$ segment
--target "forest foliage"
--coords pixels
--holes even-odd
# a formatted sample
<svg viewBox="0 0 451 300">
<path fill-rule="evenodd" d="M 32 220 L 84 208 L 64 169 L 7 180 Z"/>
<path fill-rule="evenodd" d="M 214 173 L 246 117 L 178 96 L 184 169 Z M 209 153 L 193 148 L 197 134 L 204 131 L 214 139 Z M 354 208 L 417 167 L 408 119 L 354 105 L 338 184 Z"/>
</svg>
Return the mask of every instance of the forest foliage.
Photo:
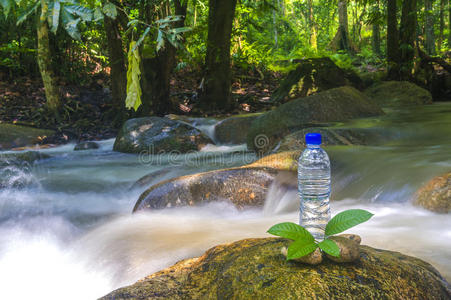
<svg viewBox="0 0 451 300">
<path fill-rule="evenodd" d="M 3 79 L 13 80 L 21 76 L 42 77 L 49 107 L 58 112 L 63 96 L 58 94 L 58 86 L 62 84 L 87 85 L 99 74 L 109 79 L 112 93 L 112 106 L 119 111 L 132 108 L 143 114 L 162 114 L 170 112 L 171 76 L 188 70 L 197 72 L 196 84 L 191 90 L 198 95 L 200 105 L 204 110 L 219 111 L 230 109 L 225 103 L 230 101 L 230 81 L 238 74 L 255 74 L 263 79 L 266 72 L 286 72 L 291 66 L 285 62 L 296 59 L 329 56 L 342 68 L 355 68 L 366 71 L 387 70 L 395 80 L 409 79 L 416 60 L 422 57 L 434 61 L 435 56 L 445 65 L 451 42 L 451 6 L 448 0 L 240 0 L 225 1 L 213 0 L 142 0 L 134 1 L 112 0 L 0 0 L 0 72 Z M 50 86 L 57 86 L 53 93 Z"/>
</svg>

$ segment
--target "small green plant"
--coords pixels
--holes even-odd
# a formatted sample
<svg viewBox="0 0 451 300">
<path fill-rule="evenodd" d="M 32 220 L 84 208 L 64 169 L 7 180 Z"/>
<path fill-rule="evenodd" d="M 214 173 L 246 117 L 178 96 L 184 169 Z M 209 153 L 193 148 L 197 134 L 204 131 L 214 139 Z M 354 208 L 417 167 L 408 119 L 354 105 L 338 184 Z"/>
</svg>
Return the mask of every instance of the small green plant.
<svg viewBox="0 0 451 300">
<path fill-rule="evenodd" d="M 301 226 L 291 222 L 286 222 L 277 224 L 271 227 L 268 231 L 270 234 L 293 240 L 293 241 L 288 248 L 287 255 L 287 260 L 299 258 L 307 255 L 315 251 L 318 247 L 323 251 L 331 256 L 338 257 L 340 256 L 340 249 L 333 240 L 329 239 L 330 237 L 369 220 L 374 215 L 366 210 L 358 209 L 351 209 L 342 212 L 333 217 L 326 226 L 325 231 L 325 238 L 323 241 L 319 242 L 315 240 L 311 233 Z"/>
</svg>

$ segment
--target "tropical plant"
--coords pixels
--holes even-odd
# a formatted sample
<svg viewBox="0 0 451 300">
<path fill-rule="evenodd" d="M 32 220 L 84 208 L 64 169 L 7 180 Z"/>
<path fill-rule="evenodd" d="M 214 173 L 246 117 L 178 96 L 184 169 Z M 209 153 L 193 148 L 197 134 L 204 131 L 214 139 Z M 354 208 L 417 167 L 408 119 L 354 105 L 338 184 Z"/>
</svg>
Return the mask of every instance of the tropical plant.
<svg viewBox="0 0 451 300">
<path fill-rule="evenodd" d="M 342 212 L 333 217 L 326 226 L 325 231 L 325 239 L 322 241 L 316 241 L 312 234 L 303 227 L 297 224 L 290 222 L 279 223 L 271 227 L 268 231 L 270 234 L 293 240 L 293 241 L 288 248 L 287 255 L 287 260 L 299 258 L 307 255 L 319 248 L 326 253 L 332 256 L 339 257 L 340 255 L 340 249 L 330 237 L 369 220 L 374 215 L 366 210 L 358 209 L 351 209 Z"/>
</svg>

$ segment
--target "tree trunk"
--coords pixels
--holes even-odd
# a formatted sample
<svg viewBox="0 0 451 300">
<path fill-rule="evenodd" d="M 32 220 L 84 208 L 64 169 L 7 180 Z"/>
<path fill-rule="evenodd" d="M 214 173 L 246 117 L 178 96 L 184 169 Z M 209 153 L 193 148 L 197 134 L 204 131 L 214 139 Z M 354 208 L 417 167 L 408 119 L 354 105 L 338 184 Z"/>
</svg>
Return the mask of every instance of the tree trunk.
<svg viewBox="0 0 451 300">
<path fill-rule="evenodd" d="M 317 51 L 317 26 L 315 22 L 314 15 L 313 0 L 309 0 L 307 1 L 308 13 L 308 19 L 310 30 L 310 44 L 313 50 Z"/>
<path fill-rule="evenodd" d="M 112 19 L 106 16 L 104 18 L 104 28 L 106 33 L 110 68 L 110 84 L 112 93 L 113 107 L 119 110 L 123 110 L 127 91 L 127 72 L 123 46 L 118 19 Z"/>
<path fill-rule="evenodd" d="M 207 47 L 207 51 L 205 61 L 205 75 L 204 88 L 200 100 L 200 105 L 203 109 L 216 110 L 223 110 L 232 107 L 231 94 L 231 77 L 230 58 L 231 36 L 233 20 L 235 15 L 236 4 L 237 0 L 209 0 L 208 34 Z"/>
<path fill-rule="evenodd" d="M 388 0 L 387 5 L 387 50 L 386 48 L 387 56 L 387 61 L 388 75 L 387 73 L 389 79 L 399 79 L 399 36 L 398 32 L 397 9 L 397 0 Z"/>
<path fill-rule="evenodd" d="M 274 46 L 277 50 L 278 46 L 278 34 L 277 27 L 276 12 L 277 11 L 273 10 L 272 15 L 273 20 L 274 34 Z"/>
<path fill-rule="evenodd" d="M 378 56 L 382 55 L 381 54 L 381 45 L 380 34 L 379 17 L 377 19 L 373 21 L 372 28 L 372 46 L 373 52 Z M 374 12 L 375 12 L 378 17 L 380 12 L 379 1 L 379 0 L 377 0 L 374 6 Z"/>
<path fill-rule="evenodd" d="M 443 36 L 445 24 L 445 17 L 444 13 L 445 9 L 445 0 L 440 0 L 440 14 L 439 19 L 440 24 L 438 41 L 437 43 L 437 47 L 438 51 L 440 51 L 442 47 L 443 40 Z"/>
<path fill-rule="evenodd" d="M 425 32 L 426 38 L 425 45 L 426 50 L 429 55 L 435 55 L 435 44 L 434 25 L 435 21 L 432 9 L 433 0 L 425 0 Z"/>
<path fill-rule="evenodd" d="M 47 20 L 48 8 L 48 4 L 46 0 L 41 0 L 41 14 L 38 20 L 37 29 L 37 39 L 38 43 L 37 52 L 37 57 L 40 73 L 43 81 L 45 92 L 47 104 L 48 108 L 56 114 L 61 105 L 59 90 L 57 86 L 55 77 L 52 68 L 50 48 L 49 39 L 49 26 Z"/>
<path fill-rule="evenodd" d="M 417 14 L 417 0 L 404 0 L 402 7 L 402 14 L 400 28 L 400 80 L 408 80 L 412 78 L 412 73 L 414 61 L 415 50 L 415 46 L 414 44 L 416 36 Z"/>
<path fill-rule="evenodd" d="M 336 34 L 334 38 L 331 43 L 331 48 L 334 50 L 343 50 L 350 53 L 355 53 L 355 51 L 350 38 L 349 31 L 348 21 L 347 4 L 347 0 L 338 0 L 338 4 L 339 26 Z"/>
<path fill-rule="evenodd" d="M 142 97 L 143 101 L 143 105 L 142 112 L 146 115 L 152 113 L 156 115 L 162 116 L 167 114 L 173 110 L 173 106 L 170 100 L 170 81 L 172 73 L 176 63 L 176 48 L 166 40 L 165 43 L 165 47 L 156 53 L 155 57 L 151 58 L 143 59 L 143 89 L 143 93 Z M 187 10 L 187 0 L 182 3 L 178 0 L 174 0 L 175 14 L 183 16 L 182 20 L 174 23 L 174 27 L 183 27 Z M 165 18 L 171 14 L 170 9 L 169 2 L 166 2 L 160 17 Z"/>
</svg>

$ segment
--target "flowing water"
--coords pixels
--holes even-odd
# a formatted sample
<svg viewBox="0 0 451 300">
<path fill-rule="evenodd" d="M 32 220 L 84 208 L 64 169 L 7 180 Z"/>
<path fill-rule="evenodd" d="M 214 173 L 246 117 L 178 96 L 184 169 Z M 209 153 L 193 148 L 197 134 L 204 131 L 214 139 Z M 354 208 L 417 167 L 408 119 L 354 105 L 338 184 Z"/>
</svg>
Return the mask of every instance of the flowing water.
<svg viewBox="0 0 451 300">
<path fill-rule="evenodd" d="M 0 299 L 94 299 L 172 264 L 181 259 L 198 256 L 214 245 L 249 237 L 265 237 L 267 229 L 275 223 L 285 221 L 298 222 L 298 200 L 296 192 L 276 183 L 270 187 L 264 208 L 241 211 L 226 203 L 213 203 L 206 206 L 169 209 L 132 215 L 131 211 L 143 188 L 129 190 L 135 181 L 146 174 L 157 171 L 154 182 L 185 174 L 245 164 L 255 159 L 254 155 L 244 150 L 245 146 L 209 146 L 200 152 L 183 155 L 163 155 L 150 158 L 112 152 L 112 140 L 101 142 L 101 149 L 73 152 L 73 144 L 42 151 L 52 157 L 30 164 L 12 164 L 0 166 Z M 352 126 L 373 128 L 390 140 L 381 146 L 331 147 L 326 149 L 332 161 L 332 213 L 351 208 L 364 208 L 376 214 L 370 221 L 350 230 L 362 236 L 364 244 L 399 251 L 422 258 L 437 267 L 447 279 L 451 279 L 451 214 L 440 215 L 412 206 L 410 202 L 416 189 L 433 176 L 451 170 L 451 104 L 435 104 L 402 112 L 390 112 L 384 117 L 354 121 Z"/>
</svg>

